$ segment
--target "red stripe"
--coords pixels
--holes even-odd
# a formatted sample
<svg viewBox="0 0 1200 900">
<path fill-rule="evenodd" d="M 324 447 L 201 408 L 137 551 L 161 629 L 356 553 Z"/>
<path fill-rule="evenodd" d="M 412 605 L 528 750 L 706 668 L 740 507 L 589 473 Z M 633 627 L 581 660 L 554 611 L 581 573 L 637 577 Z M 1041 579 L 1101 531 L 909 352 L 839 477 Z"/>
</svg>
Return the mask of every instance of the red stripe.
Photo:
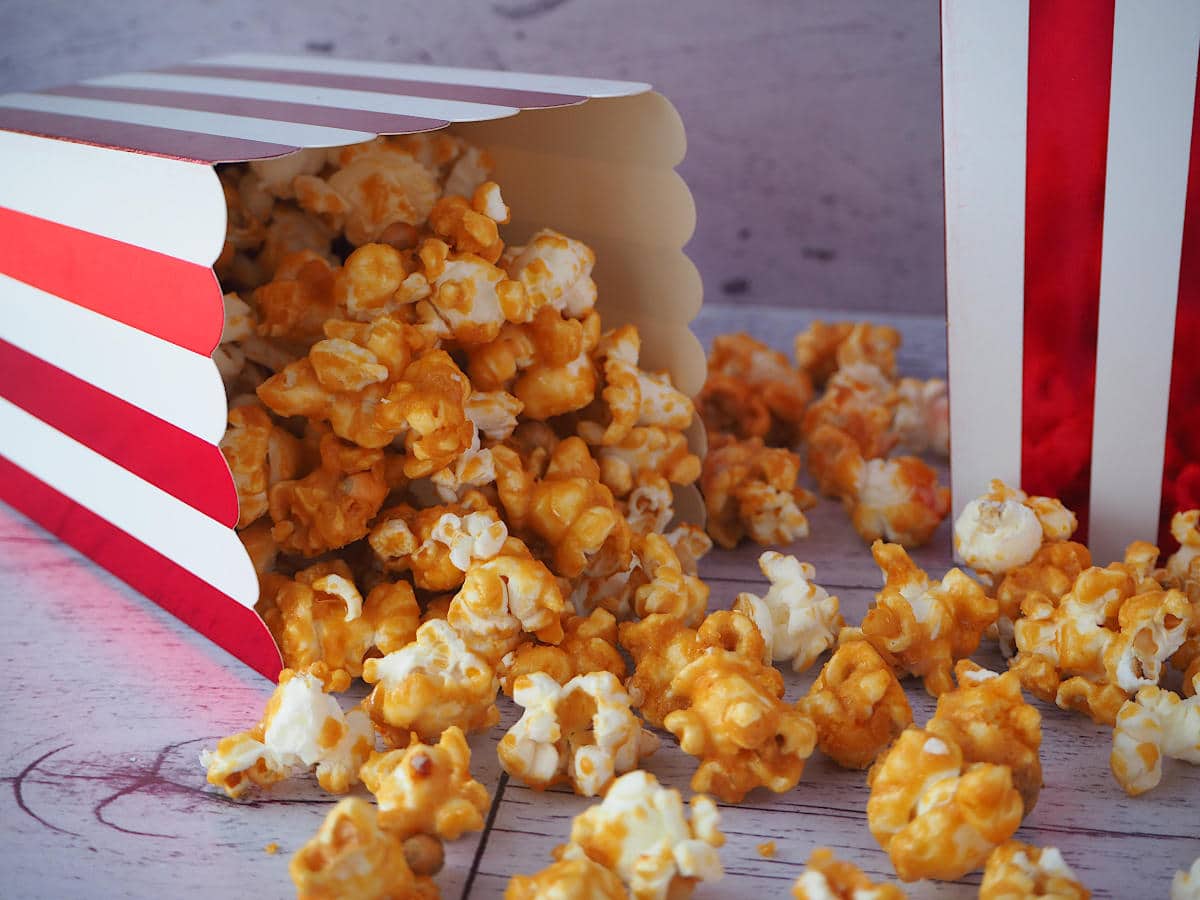
<svg viewBox="0 0 1200 900">
<path fill-rule="evenodd" d="M 6 208 L 0 206 L 0 273 L 204 356 L 210 356 L 220 339 L 224 317 L 221 290 L 212 269 L 153 251 Z"/>
<path fill-rule="evenodd" d="M 1169 531 L 1170 517 L 1177 511 L 1200 508 L 1200 67 L 1198 67 L 1182 245 L 1179 292 L 1177 304 L 1168 413 L 1159 541 L 1165 552 L 1177 546 Z"/>
<path fill-rule="evenodd" d="M 1022 460 L 1022 486 L 1030 492 L 1059 497 L 1079 515 L 1081 540 L 1086 540 L 1090 486 L 1090 464 L 1114 12 L 1114 0 L 1031 0 L 1028 93 Z"/>
<path fill-rule="evenodd" d="M 119 578 L 271 680 L 275 680 L 282 666 L 280 655 L 267 628 L 253 610 L 247 608 L 69 498 L 0 456 L 0 498 L 55 534 Z"/>
<path fill-rule="evenodd" d="M 50 112 L 0 107 L 0 129 L 181 160 L 208 163 L 246 161 L 280 156 L 295 151 L 299 147 L 174 129 L 147 126 Z"/>
<path fill-rule="evenodd" d="M 430 99 L 438 99 L 530 109 L 566 106 L 584 102 L 585 96 L 472 85 L 452 84 L 414 80 L 290 70 L 220 65 L 181 65 L 159 70 L 166 73 L 194 75 L 372 92 Z"/>
<path fill-rule="evenodd" d="M 405 134 L 439 129 L 449 124 L 447 120 L 314 105 L 165 90 L 124 88 L 82 84 L 49 89 L 39 93 L 177 108 L 369 132 L 373 134 Z"/>
<path fill-rule="evenodd" d="M 238 498 L 226 461 L 219 448 L 73 376 L 11 344 L 0 339 L 0 395 L 32 415 L 206 515 L 232 528 L 238 521 Z"/>
</svg>

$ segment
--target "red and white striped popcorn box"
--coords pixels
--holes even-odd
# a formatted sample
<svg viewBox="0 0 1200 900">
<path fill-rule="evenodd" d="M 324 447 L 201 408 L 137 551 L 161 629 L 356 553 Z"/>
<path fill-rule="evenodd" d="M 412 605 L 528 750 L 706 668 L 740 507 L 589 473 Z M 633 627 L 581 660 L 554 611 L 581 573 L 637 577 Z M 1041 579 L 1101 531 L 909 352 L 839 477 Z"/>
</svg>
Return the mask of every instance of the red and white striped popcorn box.
<svg viewBox="0 0 1200 900">
<path fill-rule="evenodd" d="M 544 225 L 583 240 L 595 250 L 599 305 L 606 327 L 631 322 L 641 331 L 643 367 L 670 371 L 681 390 L 694 395 L 704 380 L 704 352 L 688 327 L 703 299 L 699 274 L 682 250 L 696 222 L 691 194 L 675 170 L 686 149 L 682 122 L 667 100 L 641 83 L 302 57 L 230 55 L 167 69 L 104 77 L 49 90 L 0 96 L 0 429 L 0 497 L 269 678 L 281 668 L 279 652 L 253 607 L 258 596 L 257 576 L 235 532 L 238 496 L 220 448 L 227 412 L 224 387 L 212 357 L 223 327 L 222 294 L 212 267 L 224 243 L 227 211 L 214 165 L 448 127 L 488 150 L 514 218 L 504 236 L 517 243 Z M 678 498 L 684 518 L 696 519 L 702 506 L 694 490 Z"/>
<path fill-rule="evenodd" d="M 996 476 L 1034 493 L 1059 496 L 1080 514 L 1081 530 L 1098 561 L 1118 560 L 1129 541 L 1158 539 L 1165 550 L 1173 544 L 1165 527 L 1174 511 L 1200 506 L 1200 109 L 1197 91 L 1200 3 L 1186 0 L 942 0 L 945 197 L 953 493 L 956 513 Z"/>
</svg>

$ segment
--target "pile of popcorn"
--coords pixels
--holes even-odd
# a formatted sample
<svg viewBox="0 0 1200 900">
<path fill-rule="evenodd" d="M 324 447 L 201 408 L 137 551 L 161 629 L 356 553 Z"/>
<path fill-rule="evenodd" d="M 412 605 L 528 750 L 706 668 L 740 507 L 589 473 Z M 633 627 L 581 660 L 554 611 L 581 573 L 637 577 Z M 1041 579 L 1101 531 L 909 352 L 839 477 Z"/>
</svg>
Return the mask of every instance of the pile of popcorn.
<svg viewBox="0 0 1200 900">
<path fill-rule="evenodd" d="M 697 403 L 708 432 L 710 449 L 702 477 L 711 537 L 724 547 L 733 547 L 746 536 L 760 544 L 789 543 L 810 532 L 804 512 L 817 498 L 796 483 L 802 466 L 797 450 L 805 451 L 810 472 L 822 494 L 842 501 L 857 532 L 868 542 L 883 539 L 911 548 L 927 543 L 949 511 L 949 489 L 939 484 L 936 471 L 918 456 L 888 456 L 895 448 L 945 459 L 949 451 L 948 391 L 944 379 L 923 380 L 897 377 L 895 355 L 902 339 L 896 329 L 867 323 L 814 323 L 795 338 L 795 366 L 784 355 L 742 333 L 716 337 L 709 360 L 708 377 Z"/>
<path fill-rule="evenodd" d="M 231 223 L 218 271 L 226 288 L 227 327 L 216 356 L 231 399 L 224 445 L 241 501 L 238 530 L 260 576 L 260 610 L 287 665 L 258 723 L 201 755 L 209 782 L 235 799 L 306 774 L 341 799 L 289 865 L 300 898 L 436 898 L 446 842 L 483 828 L 491 797 L 472 775 L 468 736 L 497 726 L 501 692 L 522 711 L 497 745 L 508 776 L 539 791 L 559 784 L 597 802 L 578 816 L 545 870 L 512 878 L 507 898 L 680 898 L 722 875 L 719 800 L 736 805 L 754 790 L 792 791 L 816 749 L 846 768 L 869 771 L 868 825 L 902 880 L 953 879 L 986 866 L 981 896 L 1089 896 L 1057 851 L 1011 840 L 1041 791 L 1041 717 L 1021 691 L 1114 725 L 1113 774 L 1133 794 L 1157 785 L 1164 756 L 1200 763 L 1200 511 L 1176 517 L 1180 550 L 1157 569 L 1157 548 L 1133 544 L 1125 560 L 1100 570 L 1071 538 L 1075 518 L 1059 503 L 996 485 L 958 519 L 955 544 L 979 580 L 956 568 L 934 580 L 904 550 L 927 539 L 948 511 L 946 492 L 920 458 L 885 456 L 895 446 L 946 453 L 945 384 L 895 379 L 896 332 L 874 326 L 816 325 L 797 339 L 798 367 L 741 334 L 718 339 L 701 403 L 713 446 L 703 472 L 684 435 L 695 410 L 666 374 L 641 369 L 637 329 L 601 327 L 589 247 L 548 229 L 506 248 L 498 228 L 510 218 L 486 153 L 447 133 L 395 138 L 222 169 Z M 786 543 L 804 534 L 811 496 L 797 486 L 800 442 L 822 491 L 843 498 L 885 581 L 865 619 L 851 627 L 809 563 L 769 550 L 758 561 L 768 586 L 713 612 L 696 564 L 712 544 L 698 527 L 673 527 L 673 489 L 701 480 L 716 541 Z M 904 896 L 819 848 L 792 890 L 797 898 Z M 660 742 L 665 731 L 696 761 L 690 803 L 640 767 Z M 806 697 L 787 703 L 779 663 L 807 671 L 829 653 Z M 900 679 L 916 677 L 938 701 L 934 716 L 918 728 Z M 1011 670 L 992 673 L 969 660 L 986 636 L 1013 650 Z M 337 699 L 357 678 L 371 691 L 349 711 Z M 1169 667 L 1183 671 L 1182 697 L 1164 686 Z"/>
</svg>

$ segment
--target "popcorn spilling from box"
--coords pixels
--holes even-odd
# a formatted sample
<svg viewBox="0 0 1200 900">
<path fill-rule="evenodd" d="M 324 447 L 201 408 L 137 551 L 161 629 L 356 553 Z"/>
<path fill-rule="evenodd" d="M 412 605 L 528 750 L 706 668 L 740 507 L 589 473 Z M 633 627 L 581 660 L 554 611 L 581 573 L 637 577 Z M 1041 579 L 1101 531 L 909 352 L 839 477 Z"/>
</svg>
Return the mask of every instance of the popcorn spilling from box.
<svg viewBox="0 0 1200 900">
<path fill-rule="evenodd" d="M 721 874 L 716 809 L 704 794 L 737 804 L 755 789 L 791 791 L 817 748 L 847 769 L 869 769 L 868 824 L 902 879 L 957 878 L 986 864 L 985 885 L 1077 885 L 1058 855 L 1008 841 L 1040 794 L 1041 717 L 1021 691 L 1114 722 L 1113 773 L 1133 793 L 1157 784 L 1164 755 L 1191 761 L 1192 700 L 1158 688 L 1169 667 L 1193 673 L 1200 657 L 1194 515 L 1177 520 L 1181 550 L 1157 568 L 1157 550 L 1136 544 L 1122 561 L 1100 570 L 1072 537 L 1076 519 L 1061 503 L 996 484 L 955 523 L 955 546 L 980 581 L 957 569 L 932 578 L 904 550 L 927 542 L 948 513 L 948 493 L 922 455 L 948 452 L 946 383 L 897 377 L 898 332 L 865 323 L 816 323 L 796 338 L 796 363 L 742 334 L 717 339 L 699 404 L 712 448 L 702 465 L 686 441 L 694 406 L 665 373 L 642 369 L 638 330 L 601 322 L 590 247 L 544 228 L 519 247 L 506 247 L 500 230 L 512 217 L 485 153 L 450 135 L 392 138 L 223 171 L 231 225 L 219 269 L 227 294 L 227 326 L 217 355 L 232 403 L 224 449 L 238 487 L 240 531 L 261 579 L 260 610 L 291 667 L 259 725 L 205 755 L 210 780 L 234 796 L 314 768 L 323 788 L 342 792 L 361 780 L 378 804 L 341 803 L 291 866 L 301 896 L 344 891 L 433 897 L 443 842 L 482 828 L 488 790 L 472 777 L 465 734 L 495 727 L 501 690 L 523 710 L 496 751 L 510 776 L 539 790 L 561 783 L 604 800 L 577 818 L 553 865 L 511 881 L 507 897 L 676 897 Z M 885 576 L 864 621 L 850 626 L 808 562 L 770 550 L 759 561 L 769 586 L 714 612 L 696 564 L 712 543 L 695 525 L 674 527 L 674 488 L 699 482 L 716 543 L 788 544 L 810 533 L 799 448 L 820 493 L 840 500 Z M 795 886 L 796 896 L 903 895 L 818 851 Z M 670 732 L 695 763 L 691 823 L 678 796 L 640 768 L 659 742 L 652 729 Z M 936 714 L 919 730 L 899 678 L 915 675 L 938 701 Z M 1013 650 L 1011 670 L 993 673 L 968 660 L 986 635 Z M 786 703 L 779 662 L 799 673 L 817 665 L 832 653 L 799 703 Z M 344 714 L 331 694 L 354 677 L 373 687 L 359 708 Z"/>
</svg>

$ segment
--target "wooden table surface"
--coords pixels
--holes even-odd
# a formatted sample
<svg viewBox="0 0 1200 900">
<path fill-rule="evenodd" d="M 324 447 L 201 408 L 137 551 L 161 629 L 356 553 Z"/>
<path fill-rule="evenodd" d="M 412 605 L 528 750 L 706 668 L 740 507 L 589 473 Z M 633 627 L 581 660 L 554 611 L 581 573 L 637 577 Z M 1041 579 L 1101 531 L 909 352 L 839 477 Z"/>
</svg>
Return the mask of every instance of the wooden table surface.
<svg viewBox="0 0 1200 900">
<path fill-rule="evenodd" d="M 230 801 L 207 786 L 197 757 L 202 748 L 257 721 L 272 685 L 8 507 L 0 508 L 0 657 L 4 662 L 0 753 L 0 897 L 175 897 L 197 895 L 267 898 L 294 896 L 287 870 L 288 857 L 316 828 L 334 801 L 306 779 L 285 783 L 246 802 Z M 1171 876 L 1200 855 L 1200 769 L 1169 760 L 1161 787 L 1139 798 L 1127 798 L 1109 773 L 1110 730 L 1041 703 L 1045 787 L 1016 837 L 1033 844 L 1057 846 L 1097 898 L 1167 898 Z M 825 845 L 877 877 L 893 877 L 890 864 L 867 830 L 865 774 L 840 769 L 816 753 L 797 788 L 782 796 L 756 790 L 742 806 L 722 806 L 724 880 L 699 888 L 696 897 L 785 897 L 813 847 Z M 472 739 L 474 775 L 494 793 L 486 831 L 448 845 L 446 869 L 438 879 L 445 897 L 500 897 L 510 874 L 535 872 L 549 862 L 551 849 L 567 839 L 570 819 L 590 803 L 560 789 L 538 794 L 502 776 L 494 746 L 517 715 L 514 706 L 501 697 L 502 726 Z M 858 622 L 882 579 L 837 505 L 825 500 L 811 512 L 812 536 L 788 549 L 817 567 L 817 581 L 840 596 L 847 621 Z M 743 327 L 783 349 L 812 312 L 706 309 L 694 328 L 702 338 Z M 762 591 L 765 582 L 755 564 L 758 547 L 713 552 L 701 565 L 712 592 L 710 608 L 727 607 L 740 590 Z M 944 323 L 929 319 L 891 318 L 907 335 L 901 370 L 918 376 L 945 373 Z M 662 748 L 644 766 L 665 783 L 687 792 L 694 762 L 665 734 Z M 923 882 L 907 888 L 912 897 L 974 897 L 980 874 L 952 883 Z M 951 566 L 947 525 L 916 557 L 936 577 Z M 932 714 L 933 701 L 912 681 L 905 684 L 918 723 Z M 815 676 L 816 668 L 799 677 L 786 670 L 788 701 L 801 697 Z M 996 669 L 1003 663 L 987 646 L 974 658 Z M 775 857 L 763 858 L 756 847 L 774 840 Z"/>
</svg>

